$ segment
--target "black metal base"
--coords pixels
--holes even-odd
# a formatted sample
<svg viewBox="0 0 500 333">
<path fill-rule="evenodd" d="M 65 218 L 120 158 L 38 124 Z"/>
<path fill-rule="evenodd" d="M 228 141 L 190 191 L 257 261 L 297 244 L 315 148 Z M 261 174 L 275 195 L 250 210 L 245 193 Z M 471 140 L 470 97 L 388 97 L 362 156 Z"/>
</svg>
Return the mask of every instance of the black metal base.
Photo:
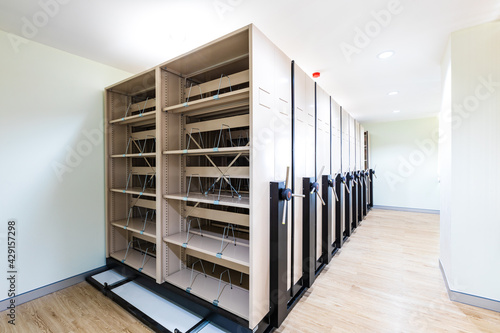
<svg viewBox="0 0 500 333">
<path fill-rule="evenodd" d="M 196 296 L 187 293 L 183 290 L 168 283 L 158 284 L 155 280 L 117 260 L 113 258 L 107 258 L 106 263 L 109 269 L 113 269 L 128 279 L 122 283 L 117 284 L 107 288 L 102 286 L 91 277 L 86 278 L 88 282 L 97 289 L 135 316 L 142 322 L 156 332 L 170 332 L 149 317 L 112 292 L 112 289 L 122 284 L 132 281 L 162 296 L 170 301 L 195 313 L 201 317 L 230 332 L 242 332 L 251 333 L 248 321 L 214 305 Z M 259 333 L 263 332 L 270 326 L 268 316 L 265 316 L 263 320 L 258 325 L 258 329 L 254 332 Z"/>
<path fill-rule="evenodd" d="M 151 329 L 155 332 L 168 333 L 174 333 L 164 327 L 157 322 L 146 314 L 141 311 L 119 296 L 112 292 L 113 289 L 117 287 L 126 283 L 130 282 L 132 280 L 127 279 L 111 287 L 107 286 L 101 287 L 100 283 L 95 280 L 91 276 L 86 278 L 87 282 L 100 291 L 106 296 L 122 307 L 139 320 L 145 325 Z"/>
</svg>

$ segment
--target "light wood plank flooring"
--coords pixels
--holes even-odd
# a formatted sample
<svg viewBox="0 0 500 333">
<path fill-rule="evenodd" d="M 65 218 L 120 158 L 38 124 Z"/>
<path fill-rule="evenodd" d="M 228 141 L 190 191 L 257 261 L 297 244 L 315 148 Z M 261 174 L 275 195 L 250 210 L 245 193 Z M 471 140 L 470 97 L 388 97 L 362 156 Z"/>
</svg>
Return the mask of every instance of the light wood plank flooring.
<svg viewBox="0 0 500 333">
<path fill-rule="evenodd" d="M 335 256 L 324 272 L 320 274 L 313 286 L 300 301 L 280 328 L 278 332 L 453 332 L 500 332 L 500 313 L 449 301 L 439 267 L 439 215 L 378 210 L 373 210 L 344 246 L 340 254 Z"/>
<path fill-rule="evenodd" d="M 439 249 L 439 217 L 435 215 L 378 210 L 373 210 L 347 243 L 339 255 L 335 256 L 330 264 L 320 275 L 313 286 L 299 302 L 277 332 L 457 332 L 500 332 L 500 313 L 449 301 L 438 265 Z M 0 332 L 151 332 L 148 328 L 85 282 L 17 307 L 17 324 L 15 328 L 8 324 L 4 312 L 0 313 Z"/>
</svg>

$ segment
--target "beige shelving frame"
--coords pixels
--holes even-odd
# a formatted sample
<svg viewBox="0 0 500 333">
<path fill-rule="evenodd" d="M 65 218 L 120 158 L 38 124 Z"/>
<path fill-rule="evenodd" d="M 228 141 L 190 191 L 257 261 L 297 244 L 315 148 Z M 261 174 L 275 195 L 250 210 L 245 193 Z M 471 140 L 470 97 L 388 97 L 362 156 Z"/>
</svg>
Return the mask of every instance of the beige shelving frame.
<svg viewBox="0 0 500 333">
<path fill-rule="evenodd" d="M 105 114 L 106 136 L 105 148 L 106 188 L 106 222 L 107 256 L 112 257 L 136 269 L 158 281 L 157 276 L 156 247 L 159 233 L 156 212 L 157 207 L 156 168 L 157 152 L 156 141 L 157 133 L 156 129 L 157 105 L 155 90 L 155 77 L 154 70 L 150 70 L 106 88 L 105 101 L 106 110 Z"/>
<path fill-rule="evenodd" d="M 250 25 L 133 77 L 106 88 L 106 148 L 107 256 L 122 261 L 131 240 L 137 239 L 154 247 L 153 255 L 145 254 L 136 248 L 130 248 L 125 263 L 154 278 L 157 283 L 169 283 L 247 320 L 249 328 L 254 329 L 269 311 L 269 182 L 286 179 L 287 167 L 291 167 L 291 60 L 252 25 Z M 129 139 L 134 132 L 142 140 L 154 132 L 155 138 L 154 151 L 126 150 Z M 154 219 L 143 227 L 140 216 L 127 217 L 132 205 L 137 205 L 144 211 L 155 211 Z M 144 189 L 140 180 L 127 184 L 127 178 L 143 176 L 148 167 L 152 170 L 147 179 L 154 177 L 154 186 Z M 149 136 L 146 147 L 152 148 Z"/>
</svg>

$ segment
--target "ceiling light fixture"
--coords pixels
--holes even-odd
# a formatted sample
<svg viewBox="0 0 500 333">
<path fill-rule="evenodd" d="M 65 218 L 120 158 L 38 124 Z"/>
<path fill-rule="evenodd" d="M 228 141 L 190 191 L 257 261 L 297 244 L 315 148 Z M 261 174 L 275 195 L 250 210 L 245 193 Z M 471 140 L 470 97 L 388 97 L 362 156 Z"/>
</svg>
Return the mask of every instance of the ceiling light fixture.
<svg viewBox="0 0 500 333">
<path fill-rule="evenodd" d="M 395 110 L 392 112 L 397 113 L 401 112 L 399 111 L 401 110 Z"/>
<path fill-rule="evenodd" d="M 387 95 L 391 96 L 398 95 L 399 92 L 397 91 L 392 91 L 387 94 Z"/>
<path fill-rule="evenodd" d="M 385 51 L 381 53 L 376 56 L 380 59 L 386 59 L 391 57 L 396 53 L 393 51 Z"/>
</svg>

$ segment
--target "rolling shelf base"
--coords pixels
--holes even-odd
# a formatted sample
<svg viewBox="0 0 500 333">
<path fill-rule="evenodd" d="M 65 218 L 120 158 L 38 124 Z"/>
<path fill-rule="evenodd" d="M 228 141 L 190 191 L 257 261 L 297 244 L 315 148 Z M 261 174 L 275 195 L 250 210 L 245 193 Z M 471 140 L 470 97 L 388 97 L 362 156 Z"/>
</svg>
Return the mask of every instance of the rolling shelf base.
<svg viewBox="0 0 500 333">
<path fill-rule="evenodd" d="M 147 289 L 129 278 L 122 275 L 113 269 L 111 269 L 87 278 L 88 282 L 103 293 L 132 314 L 147 326 L 157 332 L 192 332 L 215 333 L 226 333 L 230 331 L 219 328 L 207 319 L 202 316 L 163 297 Z"/>
<path fill-rule="evenodd" d="M 259 323 L 254 331 L 248 328 L 248 321 L 232 313 L 227 311 L 183 290 L 178 287 L 167 282 L 158 285 L 154 279 L 128 266 L 113 258 L 107 258 L 106 262 L 108 269 L 112 270 L 111 276 L 114 282 L 103 285 L 104 279 L 95 278 L 96 276 L 88 277 L 86 281 L 135 316 L 145 324 L 156 332 L 171 332 L 145 313 L 132 304 L 115 293 L 113 290 L 121 285 L 129 283 L 133 281 L 134 284 L 139 285 L 172 303 L 184 309 L 189 309 L 189 312 L 200 318 L 194 331 L 203 333 L 228 332 L 256 333 L 271 332 L 272 328 L 269 324 L 267 316 Z M 179 332 L 192 332 L 190 330 Z M 195 330 L 201 328 L 200 331 Z"/>
</svg>

